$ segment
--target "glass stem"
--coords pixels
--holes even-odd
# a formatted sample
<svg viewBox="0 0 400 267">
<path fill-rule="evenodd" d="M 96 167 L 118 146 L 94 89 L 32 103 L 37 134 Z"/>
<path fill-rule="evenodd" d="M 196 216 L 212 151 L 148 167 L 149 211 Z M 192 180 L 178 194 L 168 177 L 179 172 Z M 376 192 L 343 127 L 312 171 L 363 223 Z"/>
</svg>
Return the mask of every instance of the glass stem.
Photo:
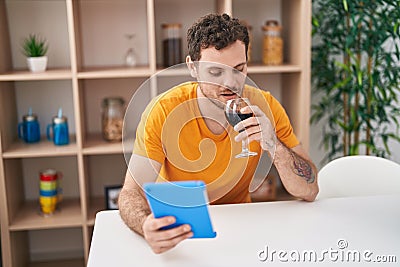
<svg viewBox="0 0 400 267">
<path fill-rule="evenodd" d="M 242 154 L 244 152 L 245 153 L 249 152 L 248 148 L 247 139 L 243 140 L 242 141 Z"/>
</svg>

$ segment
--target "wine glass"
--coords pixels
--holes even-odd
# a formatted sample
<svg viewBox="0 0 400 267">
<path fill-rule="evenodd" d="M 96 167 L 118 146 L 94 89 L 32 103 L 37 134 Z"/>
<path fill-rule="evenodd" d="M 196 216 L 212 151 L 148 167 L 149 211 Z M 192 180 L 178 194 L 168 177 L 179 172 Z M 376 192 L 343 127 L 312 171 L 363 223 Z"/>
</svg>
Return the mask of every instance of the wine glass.
<svg viewBox="0 0 400 267">
<path fill-rule="evenodd" d="M 240 110 L 245 107 L 250 105 L 249 100 L 246 98 L 237 98 L 233 99 L 229 99 L 225 107 L 225 116 L 228 122 L 233 126 L 244 120 L 253 116 L 254 115 L 252 112 L 246 113 L 241 113 Z M 248 141 L 246 140 L 242 140 L 242 151 L 234 157 L 237 158 L 249 157 L 257 155 L 257 152 L 253 152 L 249 150 L 248 145 Z"/>
<path fill-rule="evenodd" d="M 129 44 L 129 48 L 126 53 L 125 56 L 125 65 L 129 67 L 135 67 L 137 64 L 138 58 L 137 60 L 137 55 L 132 43 L 135 36 L 135 34 L 125 34 L 125 38 L 127 38 Z"/>
</svg>

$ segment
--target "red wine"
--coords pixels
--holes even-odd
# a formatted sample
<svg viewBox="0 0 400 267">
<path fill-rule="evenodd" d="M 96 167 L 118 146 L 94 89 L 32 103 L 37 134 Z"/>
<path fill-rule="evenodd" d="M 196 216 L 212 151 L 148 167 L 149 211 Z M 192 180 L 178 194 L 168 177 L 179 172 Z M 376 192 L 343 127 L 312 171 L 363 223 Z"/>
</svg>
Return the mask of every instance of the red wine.
<svg viewBox="0 0 400 267">
<path fill-rule="evenodd" d="M 225 112 L 225 116 L 228 122 L 233 126 L 234 126 L 239 123 L 239 122 L 244 120 L 253 116 L 253 113 L 241 113 Z"/>
</svg>

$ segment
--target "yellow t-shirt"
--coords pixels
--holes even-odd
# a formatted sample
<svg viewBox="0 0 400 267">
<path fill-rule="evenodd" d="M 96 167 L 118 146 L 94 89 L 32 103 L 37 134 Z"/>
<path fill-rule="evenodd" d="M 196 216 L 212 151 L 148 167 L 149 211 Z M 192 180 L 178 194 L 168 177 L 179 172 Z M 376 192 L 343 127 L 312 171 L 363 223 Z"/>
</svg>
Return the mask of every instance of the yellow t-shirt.
<svg viewBox="0 0 400 267">
<path fill-rule="evenodd" d="M 241 151 L 241 142 L 235 142 L 234 138 L 237 134 L 231 126 L 227 126 L 226 131 L 219 135 L 213 134 L 206 125 L 200 113 L 197 101 L 205 101 L 197 98 L 197 82 L 188 82 L 175 87 L 157 97 L 147 106 L 137 130 L 133 153 L 152 159 L 162 164 L 158 180 L 178 181 L 191 180 L 202 180 L 206 183 L 209 200 L 214 204 L 251 202 L 248 189 L 258 163 L 262 150 L 258 142 L 251 142 L 249 146 L 250 150 L 258 152 L 258 156 L 237 159 L 233 157 Z M 290 148 L 299 144 L 286 113 L 278 101 L 268 92 L 245 85 L 243 96 L 249 98 L 251 104 L 259 106 L 270 119 L 275 127 L 276 133 L 280 141 Z"/>
</svg>

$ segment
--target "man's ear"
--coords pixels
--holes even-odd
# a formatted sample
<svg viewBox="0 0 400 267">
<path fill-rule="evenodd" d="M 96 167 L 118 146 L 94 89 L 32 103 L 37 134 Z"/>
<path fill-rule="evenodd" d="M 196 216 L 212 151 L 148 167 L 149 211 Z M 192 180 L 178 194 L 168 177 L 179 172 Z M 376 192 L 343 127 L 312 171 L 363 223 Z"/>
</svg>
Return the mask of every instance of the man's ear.
<svg viewBox="0 0 400 267">
<path fill-rule="evenodd" d="M 188 55 L 186 58 L 186 63 L 188 68 L 190 72 L 190 74 L 193 78 L 197 78 L 197 72 L 194 62 L 192 61 L 190 56 Z"/>
</svg>

